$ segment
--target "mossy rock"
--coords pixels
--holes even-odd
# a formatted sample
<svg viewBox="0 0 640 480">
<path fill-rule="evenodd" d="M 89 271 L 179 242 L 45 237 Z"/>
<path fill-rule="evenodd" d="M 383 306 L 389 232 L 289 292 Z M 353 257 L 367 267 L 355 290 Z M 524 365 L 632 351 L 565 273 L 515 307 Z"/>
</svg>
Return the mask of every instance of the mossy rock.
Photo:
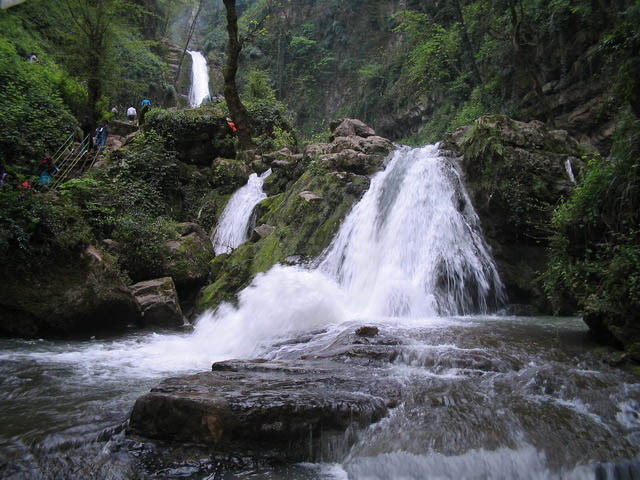
<svg viewBox="0 0 640 480">
<path fill-rule="evenodd" d="M 460 156 L 466 184 L 474 206 L 481 220 L 486 239 L 491 246 L 511 303 L 534 305 L 540 312 L 551 313 L 551 307 L 544 294 L 538 279 L 546 266 L 553 211 L 563 198 L 569 195 L 574 186 L 568 174 L 565 163 L 569 161 L 576 175 L 583 164 L 581 158 L 585 153 L 575 140 L 562 131 L 548 131 L 540 121 L 523 123 L 498 114 L 479 118 L 473 125 L 461 128 L 443 142 L 442 147 Z"/>
<path fill-rule="evenodd" d="M 250 173 L 248 166 L 243 162 L 239 160 L 226 158 L 217 158 L 212 162 L 211 171 L 212 182 L 219 192 L 225 194 L 230 194 L 247 183 Z"/>
<path fill-rule="evenodd" d="M 180 160 L 186 163 L 204 166 L 209 166 L 216 157 L 235 158 L 235 149 L 232 137 L 232 132 L 227 123 L 225 115 L 217 106 L 207 104 L 207 106 L 195 109 L 174 111 L 159 109 L 154 109 L 146 116 L 144 130 L 149 131 L 153 130 L 163 137 L 168 148 L 176 152 Z"/>
<path fill-rule="evenodd" d="M 0 291 L 0 331 L 6 334 L 29 337 L 40 336 L 66 336 L 71 334 L 122 331 L 130 324 L 140 322 L 141 316 L 137 302 L 125 285 L 115 264 L 107 255 L 93 247 L 89 247 L 82 253 L 62 252 L 44 259 L 38 268 L 4 270 L 0 273 L 5 277 L 5 286 Z"/>
<path fill-rule="evenodd" d="M 254 243 L 245 243 L 230 254 L 218 256 L 210 265 L 210 269 L 214 283 L 205 288 L 201 293 L 197 306 L 198 311 L 216 307 L 220 302 L 233 299 L 236 293 L 247 285 L 258 273 L 265 272 L 277 263 L 286 263 L 286 259 L 290 257 L 309 259 L 316 257 L 327 248 L 345 216 L 370 185 L 367 177 L 341 172 L 329 172 L 322 169 L 317 172 L 308 169 L 286 192 L 266 199 L 257 208 L 258 224 L 268 224 L 276 228 L 274 232 Z"/>
<path fill-rule="evenodd" d="M 197 224 L 189 223 L 177 224 L 180 237 L 167 243 L 168 255 L 163 264 L 164 276 L 173 278 L 180 297 L 184 298 L 190 296 L 207 282 L 209 275 L 209 263 L 214 257 L 213 247 L 207 235 Z"/>
</svg>

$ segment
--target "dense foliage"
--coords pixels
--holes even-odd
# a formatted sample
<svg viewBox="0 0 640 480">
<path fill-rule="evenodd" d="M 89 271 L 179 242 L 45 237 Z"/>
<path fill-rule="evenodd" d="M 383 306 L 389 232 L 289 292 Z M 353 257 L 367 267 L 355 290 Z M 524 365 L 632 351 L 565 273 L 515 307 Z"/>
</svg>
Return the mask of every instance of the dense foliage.
<svg viewBox="0 0 640 480">
<path fill-rule="evenodd" d="M 499 113 L 526 120 L 535 118 L 553 123 L 572 106 L 555 99 L 550 90 L 587 81 L 592 84 L 584 89 L 602 90 L 600 79 L 609 74 L 624 92 L 613 105 L 602 105 L 601 121 L 612 118 L 623 99 L 631 100 L 638 96 L 637 25 L 638 2 L 589 2 L 582 0 L 510 0 L 488 3 L 481 0 L 448 0 L 436 3 L 390 0 L 325 2 L 278 0 L 255 0 L 238 3 L 244 11 L 243 20 L 245 24 L 261 20 L 265 10 L 271 11 L 262 31 L 244 46 L 242 64 L 249 69 L 256 67 L 268 73 L 278 98 L 295 108 L 297 125 L 305 136 L 324 129 L 326 122 L 340 115 L 354 116 L 375 125 L 384 125 L 387 118 L 402 117 L 415 108 L 421 108 L 423 113 L 413 125 L 400 122 L 392 136 L 411 136 L 412 143 L 441 140 L 444 134 L 485 114 Z M 224 57 L 225 41 L 223 15 L 219 5 L 210 9 L 203 27 L 204 45 L 215 59 Z M 246 73 L 240 72 L 241 82 L 246 81 Z"/>
<path fill-rule="evenodd" d="M 567 297 L 577 303 L 588 322 L 592 322 L 596 331 L 606 324 L 615 344 L 626 344 L 634 340 L 629 331 L 636 331 L 636 341 L 640 339 L 638 315 L 640 302 L 640 120 L 628 115 L 616 133 L 616 138 L 610 159 L 604 159 L 597 155 L 590 158 L 580 183 L 567 200 L 555 213 L 552 224 L 558 231 L 552 241 L 550 266 L 545 275 L 545 288 L 550 298 L 559 310 Z"/>
<path fill-rule="evenodd" d="M 38 62 L 29 62 L 28 58 L 33 50 L 33 42 L 27 37 L 20 37 L 21 32 L 14 20 L 0 13 L 0 28 L 3 33 L 0 37 L 0 168 L 3 172 L 8 168 L 14 179 L 22 181 L 25 175 L 35 173 L 33 164 L 40 161 L 46 153 L 54 153 L 58 147 L 73 130 L 76 123 L 71 111 L 77 106 L 77 99 L 86 94 L 83 88 L 47 57 L 42 55 Z"/>
</svg>

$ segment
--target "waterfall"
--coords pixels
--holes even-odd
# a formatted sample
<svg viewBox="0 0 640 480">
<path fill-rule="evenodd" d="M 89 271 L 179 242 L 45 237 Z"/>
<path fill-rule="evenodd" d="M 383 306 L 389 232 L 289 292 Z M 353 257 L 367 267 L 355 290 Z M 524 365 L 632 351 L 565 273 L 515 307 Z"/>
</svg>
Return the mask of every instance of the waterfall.
<svg viewBox="0 0 640 480">
<path fill-rule="evenodd" d="M 576 181 L 573 171 L 571 162 L 569 158 L 567 158 L 565 162 L 565 169 L 568 176 L 571 182 L 575 185 Z"/>
<path fill-rule="evenodd" d="M 229 253 L 243 243 L 248 239 L 248 231 L 252 213 L 255 206 L 267 197 L 262 188 L 264 181 L 271 173 L 271 168 L 259 176 L 254 173 L 250 175 L 247 184 L 235 192 L 229 201 L 220 219 L 212 240 L 216 256 L 225 253 Z"/>
<path fill-rule="evenodd" d="M 192 82 L 189 97 L 189 102 L 192 107 L 199 107 L 205 99 L 210 96 L 209 87 L 209 74 L 206 60 L 201 52 L 188 50 L 188 52 L 192 58 Z"/>
<path fill-rule="evenodd" d="M 136 357 L 135 368 L 179 370 L 205 368 L 213 361 L 274 355 L 273 345 L 277 340 L 320 329 L 339 330 L 340 326 L 354 320 L 359 321 L 401 324 L 408 321 L 441 322 L 435 317 L 484 312 L 501 303 L 503 289 L 493 261 L 483 240 L 478 220 L 453 160 L 443 156 L 435 145 L 416 149 L 401 147 L 389 158 L 386 169 L 374 175 L 369 189 L 344 220 L 335 238 L 313 268 L 277 265 L 268 271 L 257 275 L 250 286 L 238 293 L 237 304 L 225 304 L 200 316 L 190 336 L 156 335 L 147 343 L 136 344 L 135 351 L 128 349 L 124 358 Z M 222 216 L 213 240 L 216 253 L 228 252 L 246 240 L 249 221 L 255 205 L 267 196 L 261 191 L 266 172 L 262 176 L 252 175 L 247 183 L 233 195 Z"/>
<path fill-rule="evenodd" d="M 337 280 L 353 304 L 360 308 L 360 314 L 399 317 L 464 314 L 484 312 L 501 301 L 503 289 L 494 263 L 483 240 L 477 216 L 454 163 L 443 156 L 435 145 L 417 149 L 403 147 L 394 153 L 386 169 L 375 176 L 368 191 L 347 217 L 319 268 Z"/>
</svg>

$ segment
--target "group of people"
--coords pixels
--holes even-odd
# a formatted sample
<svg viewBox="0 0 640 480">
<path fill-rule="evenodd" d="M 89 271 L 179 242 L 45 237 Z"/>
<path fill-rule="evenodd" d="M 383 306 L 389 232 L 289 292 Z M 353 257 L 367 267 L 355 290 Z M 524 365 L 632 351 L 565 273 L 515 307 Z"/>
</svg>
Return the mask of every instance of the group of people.
<svg viewBox="0 0 640 480">
<path fill-rule="evenodd" d="M 83 138 L 88 138 L 88 151 L 96 151 L 99 155 L 104 150 L 110 132 L 109 121 L 106 120 L 94 130 L 90 118 L 86 115 L 81 126 Z M 60 170 L 51 155 L 46 155 L 44 159 L 38 164 L 37 173 L 40 185 L 46 186 L 52 183 L 56 175 Z M 141 104 L 138 121 L 139 126 L 143 124 L 145 115 L 151 107 L 151 101 L 147 99 L 142 99 Z M 134 106 L 130 106 L 127 110 L 127 118 L 131 121 L 135 121 L 138 114 Z M 8 173 L 4 171 L 0 175 L 0 188 L 4 186 L 8 179 Z M 19 186 L 24 190 L 32 191 L 32 186 L 30 181 L 26 180 Z M 114 106 L 110 112 L 117 117 L 119 112 L 118 107 Z M 30 61 L 37 61 L 37 58 L 29 58 Z M 34 53 L 31 57 L 35 57 Z"/>
<path fill-rule="evenodd" d="M 143 99 L 141 102 L 140 112 L 131 104 L 125 111 L 127 120 L 130 122 L 138 121 L 138 125 L 141 126 L 144 124 L 144 119 L 146 114 L 151 107 L 151 101 L 148 99 Z M 118 106 L 114 106 L 111 111 L 115 118 L 119 118 L 121 110 Z"/>
</svg>

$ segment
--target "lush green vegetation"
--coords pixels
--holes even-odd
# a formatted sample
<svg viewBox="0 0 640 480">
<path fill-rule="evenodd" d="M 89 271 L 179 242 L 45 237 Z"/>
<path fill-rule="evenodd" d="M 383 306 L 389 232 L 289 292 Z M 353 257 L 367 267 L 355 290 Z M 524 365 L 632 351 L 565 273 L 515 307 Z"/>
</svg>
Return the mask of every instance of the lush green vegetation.
<svg viewBox="0 0 640 480">
<path fill-rule="evenodd" d="M 18 181 L 35 172 L 34 163 L 39 161 L 47 154 L 53 154 L 86 115 L 97 121 L 115 104 L 123 105 L 138 104 L 141 98 L 148 97 L 159 103 L 176 100 L 172 85 L 168 82 L 166 64 L 159 56 L 164 53 L 160 40 L 166 27 L 162 22 L 155 22 L 169 6 L 169 2 L 151 0 L 147 1 L 103 0 L 92 2 L 85 0 L 31 0 L 11 9 L 0 11 L 0 159 L 2 170 L 10 173 L 13 181 Z M 92 28 L 103 30 L 99 41 L 87 35 Z M 32 54 L 36 55 L 37 61 L 28 61 Z"/>
<path fill-rule="evenodd" d="M 428 118 L 395 133 L 416 144 L 441 140 L 444 134 L 485 114 L 498 113 L 525 120 L 535 118 L 552 123 L 563 113 L 562 106 L 549 97 L 550 86 L 583 82 L 587 77 L 595 84 L 606 74 L 614 77 L 621 93 L 600 115 L 611 118 L 622 101 L 638 97 L 637 25 L 638 1 L 588 2 L 581 0 L 511 0 L 489 3 L 479 0 L 449 0 L 434 5 L 412 0 L 401 6 L 387 0 L 326 2 L 261 0 L 238 2 L 245 24 L 262 17 L 266 6 L 272 10 L 261 32 L 244 47 L 240 83 L 247 83 L 246 73 L 255 67 L 267 73 L 278 98 L 295 108 L 296 123 L 304 137 L 325 129 L 328 121 L 340 115 L 352 116 L 374 124 L 387 116 L 401 114 L 420 105 Z M 203 44 L 213 59 L 223 58 L 225 45 L 223 11 L 217 6 L 208 11 Z"/>
<path fill-rule="evenodd" d="M 578 305 L 587 320 L 593 322 L 595 330 L 602 330 L 605 325 L 615 343 L 624 345 L 640 339 L 638 320 L 640 304 L 640 121 L 628 113 L 618 130 L 610 159 L 604 159 L 597 155 L 590 157 L 580 183 L 566 201 L 555 213 L 552 225 L 558 230 L 552 241 L 550 266 L 544 277 L 547 293 L 559 311 L 568 299 Z"/>
<path fill-rule="evenodd" d="M 76 253 L 90 243 L 96 244 L 105 239 L 111 239 L 118 244 L 116 260 L 133 281 L 152 278 L 162 273 L 162 263 L 167 256 L 166 241 L 181 237 L 176 223 L 188 221 L 201 223 L 204 228 L 209 228 L 221 210 L 219 203 L 224 201 L 211 192 L 213 177 L 212 171 L 204 172 L 176 161 L 174 154 L 165 149 L 163 139 L 153 132 L 137 138 L 130 147 L 120 152 L 104 167 L 97 168 L 81 178 L 73 179 L 62 185 L 61 192 L 39 193 L 9 184 L 0 189 L 2 231 L 0 235 L 0 264 L 30 267 L 50 255 L 63 255 Z M 198 218 L 204 210 L 205 217 Z"/>
</svg>

